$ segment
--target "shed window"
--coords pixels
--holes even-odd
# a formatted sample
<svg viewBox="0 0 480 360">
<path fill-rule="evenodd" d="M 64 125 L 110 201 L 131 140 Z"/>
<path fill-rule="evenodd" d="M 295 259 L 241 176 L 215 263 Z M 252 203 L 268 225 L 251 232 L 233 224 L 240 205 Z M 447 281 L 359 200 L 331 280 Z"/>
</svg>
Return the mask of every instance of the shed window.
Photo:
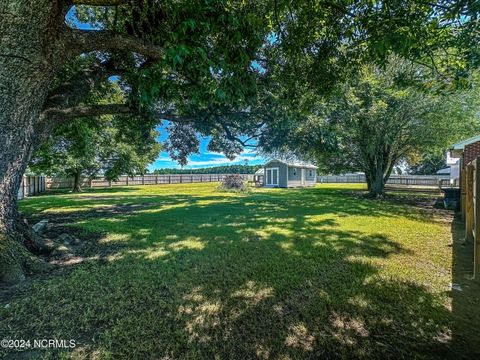
<svg viewBox="0 0 480 360">
<path fill-rule="evenodd" d="M 311 168 L 309 171 L 309 176 L 312 177 L 313 177 L 313 171 Z"/>
<path fill-rule="evenodd" d="M 292 169 L 293 173 L 293 176 L 296 176 L 297 174 L 297 169 L 295 168 Z"/>
</svg>

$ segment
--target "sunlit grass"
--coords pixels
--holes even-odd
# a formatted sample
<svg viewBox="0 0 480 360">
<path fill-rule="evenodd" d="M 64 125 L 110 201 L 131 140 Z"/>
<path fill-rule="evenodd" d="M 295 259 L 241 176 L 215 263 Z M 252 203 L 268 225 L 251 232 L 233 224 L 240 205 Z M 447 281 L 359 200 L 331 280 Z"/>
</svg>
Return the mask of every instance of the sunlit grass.
<svg viewBox="0 0 480 360">
<path fill-rule="evenodd" d="M 447 292 L 451 278 L 450 223 L 419 208 L 390 200 L 372 201 L 361 197 L 362 185 L 320 185 L 313 189 L 256 189 L 248 194 L 219 192 L 214 184 L 185 184 L 104 189 L 77 194 L 53 194 L 27 199 L 21 203 L 22 210 L 34 220 L 45 218 L 83 229 L 87 235 L 78 251 L 86 260 L 46 276 L 29 280 L 18 292 L 1 303 L 0 333 L 9 338 L 75 338 L 79 345 L 69 353 L 74 357 L 119 358 L 274 358 L 365 357 L 382 359 L 386 357 L 442 357 L 450 335 L 450 299 Z M 58 354 L 52 350 L 40 356 Z"/>
</svg>

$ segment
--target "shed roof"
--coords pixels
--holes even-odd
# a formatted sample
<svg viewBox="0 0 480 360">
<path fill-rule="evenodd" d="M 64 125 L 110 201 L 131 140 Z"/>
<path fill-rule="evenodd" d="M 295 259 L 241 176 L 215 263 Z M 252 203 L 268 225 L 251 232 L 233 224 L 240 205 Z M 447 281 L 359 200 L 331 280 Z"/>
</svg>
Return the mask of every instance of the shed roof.
<svg viewBox="0 0 480 360">
<path fill-rule="evenodd" d="M 255 172 L 255 175 L 264 175 L 264 168 L 261 168 L 259 169 Z"/>
<path fill-rule="evenodd" d="M 288 161 L 276 159 L 273 159 L 264 164 L 266 165 L 265 166 L 271 163 L 272 162 L 279 162 L 284 164 L 290 167 L 306 168 L 311 169 L 318 169 L 318 167 L 310 163 L 302 162 L 298 161 L 294 162 L 292 161 Z"/>
</svg>

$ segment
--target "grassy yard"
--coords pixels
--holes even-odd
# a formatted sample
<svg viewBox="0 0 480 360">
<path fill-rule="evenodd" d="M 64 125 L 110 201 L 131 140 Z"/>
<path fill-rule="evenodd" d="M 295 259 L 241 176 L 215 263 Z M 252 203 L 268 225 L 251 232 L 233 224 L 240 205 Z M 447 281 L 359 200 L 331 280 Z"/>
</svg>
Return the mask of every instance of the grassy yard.
<svg viewBox="0 0 480 360">
<path fill-rule="evenodd" d="M 79 194 L 49 194 L 21 201 L 22 210 L 33 220 L 49 219 L 51 226 L 47 233 L 51 236 L 69 231 L 81 240 L 72 248 L 72 258 L 52 260 L 58 266 L 48 274 L 35 276 L 19 287 L 3 290 L 0 306 L 0 334 L 11 339 L 75 339 L 78 345 L 64 357 L 111 359 L 215 359 L 273 358 L 278 359 L 317 358 L 444 358 L 452 340 L 450 285 L 452 253 L 451 217 L 448 213 L 417 205 L 431 200 L 431 195 L 399 195 L 383 201 L 371 201 L 361 197 L 362 185 L 321 185 L 316 188 L 299 190 L 257 189 L 247 194 L 218 192 L 215 184 L 177 185 L 103 189 Z M 37 351 L 11 356 L 58 357 L 58 350 Z"/>
</svg>

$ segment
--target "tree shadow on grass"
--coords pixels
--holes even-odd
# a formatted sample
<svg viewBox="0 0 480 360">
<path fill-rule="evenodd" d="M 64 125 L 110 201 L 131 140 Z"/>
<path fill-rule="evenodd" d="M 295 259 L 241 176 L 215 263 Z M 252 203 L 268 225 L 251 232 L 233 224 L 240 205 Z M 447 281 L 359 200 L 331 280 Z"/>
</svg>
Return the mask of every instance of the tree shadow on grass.
<svg viewBox="0 0 480 360">
<path fill-rule="evenodd" d="M 284 190 L 276 189 L 266 193 L 262 192 L 244 195 L 238 194 L 234 197 L 229 194 L 218 193 L 218 195 L 210 196 L 190 194 L 167 195 L 163 194 L 144 194 L 108 195 L 109 192 L 122 191 L 129 191 L 133 189 L 127 187 L 115 189 L 91 189 L 98 195 L 92 196 L 68 196 L 61 198 L 49 196 L 41 200 L 37 199 L 23 204 L 22 209 L 32 219 L 36 220 L 51 215 L 51 211 L 46 215 L 42 212 L 46 209 L 61 207 L 63 212 L 74 211 L 78 213 L 84 212 L 87 217 L 94 206 L 100 204 L 104 207 L 124 206 L 142 204 L 155 206 L 195 204 L 214 202 L 228 203 L 234 206 L 248 207 L 255 214 L 258 210 L 273 211 L 291 209 L 297 209 L 303 213 L 307 210 L 311 215 L 319 215 L 328 213 L 349 216 L 359 215 L 363 216 L 406 217 L 411 219 L 429 222 L 436 221 L 436 217 L 432 210 L 419 207 L 412 208 L 412 202 L 403 202 L 394 196 L 389 196 L 383 202 L 360 198 L 351 194 L 362 194 L 366 191 L 359 189 L 345 191 L 347 190 L 314 188 L 310 189 L 292 189 Z"/>
<path fill-rule="evenodd" d="M 385 206 L 368 209 L 368 205 L 326 194 L 310 206 L 304 206 L 317 193 L 299 192 L 294 197 L 265 194 L 233 198 L 221 196 L 161 196 L 161 207 L 150 206 L 135 208 L 120 214 L 108 212 L 76 219 L 83 226 L 123 234 L 123 238 L 109 241 L 108 237 L 96 239 L 89 251 L 103 256 L 103 261 L 90 260 L 76 265 L 63 275 L 29 283 L 13 298 L 8 299 L 9 308 L 1 307 L 2 322 L 0 328 L 10 338 L 49 338 L 76 339 L 79 345 L 73 352 L 78 356 L 110 356 L 114 358 L 313 358 L 441 358 L 448 347 L 449 315 L 439 295 L 411 281 L 403 281 L 383 275 L 376 260 L 410 252 L 400 244 L 383 235 L 341 230 L 334 215 L 400 216 Z M 320 220 L 311 217 L 324 214 Z M 55 354 L 60 350 L 48 350 Z"/>
</svg>

